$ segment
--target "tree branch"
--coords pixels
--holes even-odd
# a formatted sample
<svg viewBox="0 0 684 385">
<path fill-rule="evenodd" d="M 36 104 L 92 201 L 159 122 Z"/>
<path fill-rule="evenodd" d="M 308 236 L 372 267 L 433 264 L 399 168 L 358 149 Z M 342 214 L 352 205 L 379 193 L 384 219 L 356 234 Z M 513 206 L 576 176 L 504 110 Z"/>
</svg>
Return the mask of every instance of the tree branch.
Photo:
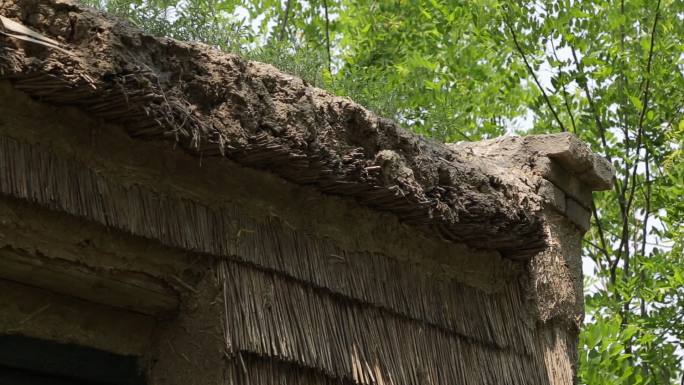
<svg viewBox="0 0 684 385">
<path fill-rule="evenodd" d="M 652 191 L 650 170 L 649 161 L 650 153 L 647 151 L 645 155 L 645 178 L 646 190 L 644 194 L 645 206 L 645 210 L 643 223 L 642 234 L 641 256 L 645 257 L 646 253 L 646 249 L 648 232 L 648 222 L 650 214 L 651 206 L 651 199 Z"/>
<path fill-rule="evenodd" d="M 587 239 L 583 239 L 582 241 L 586 243 L 602 253 L 604 256 L 608 256 L 609 255 L 607 251 L 607 250 L 599 245 Z M 599 264 L 599 260 L 597 259 L 593 261 L 597 263 L 598 264 Z"/>
<path fill-rule="evenodd" d="M 507 18 L 504 18 L 504 22 L 508 28 L 511 33 L 515 46 L 518 52 L 521 56 L 528 70 L 537 86 L 541 92 L 544 99 L 547 105 L 551 111 L 555 119 L 563 132 L 567 131 L 564 126 L 553 106 L 549 98 L 544 89 L 540 83 L 524 52 L 517 39 L 517 35 L 511 25 Z"/>
<path fill-rule="evenodd" d="M 654 48 L 657 25 L 659 18 L 659 12 L 661 1 L 658 0 L 655 13 L 654 21 L 651 33 L 649 52 L 646 69 L 646 79 L 641 112 L 638 124 L 637 142 L 636 153 L 635 152 L 636 160 L 632 172 L 632 181 L 635 178 L 639 161 L 639 154 L 643 141 L 644 131 L 643 127 L 645 116 L 649 106 L 650 86 L 651 80 L 650 75 L 654 53 Z M 630 194 L 627 204 L 627 210 L 629 210 L 633 202 L 636 185 L 632 183 Z"/>
<path fill-rule="evenodd" d="M 602 250 L 605 256 L 610 263 L 610 255 L 607 251 L 607 249 L 605 237 L 602 224 L 601 223 L 597 211 L 597 209 L 594 202 L 592 200 L 591 210 L 592 208 L 592 213 L 594 217 L 599 237 L 599 240 L 601 244 L 601 248 L 598 250 Z"/>
<path fill-rule="evenodd" d="M 578 81 L 585 93 L 597 127 L 604 150 L 606 158 L 612 163 L 612 158 L 610 155 L 605 132 L 606 131 L 601 121 L 600 115 L 596 107 L 586 80 L 586 75 L 584 72 L 584 68 L 577 56 L 575 48 L 569 43 L 573 60 L 579 75 L 580 74 L 585 78 Z"/>
<path fill-rule="evenodd" d="M 632 184 L 629 188 L 629 196 L 625 196 L 628 188 L 628 182 L 630 178 L 630 173 L 628 169 L 626 171 L 621 200 L 623 202 L 627 199 L 624 209 L 624 217 L 627 218 L 634 200 L 636 185 L 635 181 L 639 163 L 640 153 L 643 143 L 644 131 L 643 127 L 644 119 L 650 101 L 649 97 L 650 85 L 650 75 L 652 63 L 657 25 L 659 18 L 659 12 L 661 1 L 657 0 L 656 11 L 653 26 L 651 33 L 651 44 L 649 50 L 649 55 L 647 61 L 645 86 L 641 111 L 638 125 L 636 141 L 635 160 L 631 173 Z M 629 253 L 629 247 L 626 237 L 622 237 L 618 251 L 624 248 L 625 254 Z M 628 222 L 623 219 L 623 234 L 628 231 Z"/>
<path fill-rule="evenodd" d="M 612 163 L 612 158 L 610 154 L 606 136 L 606 130 L 602 123 L 601 119 L 590 91 L 586 79 L 583 66 L 577 55 L 575 48 L 569 43 L 571 51 L 572 57 L 578 72 L 584 79 L 577 80 L 584 91 L 597 127 L 606 158 Z M 628 228 L 628 218 L 625 201 L 625 185 L 629 182 L 625 177 L 622 190 L 616 182 L 614 188 L 619 202 L 622 225 L 622 233 L 619 237 L 621 240 L 620 246 L 616 249 L 617 253 L 615 260 L 611 264 L 610 270 L 611 276 L 611 281 L 615 283 L 616 269 L 620 259 L 624 256 L 623 249 L 626 236 L 629 236 L 625 232 Z M 628 151 L 628 142 L 625 141 L 626 151 Z M 627 169 L 624 174 L 629 174 Z"/>
<path fill-rule="evenodd" d="M 327 52 L 328 64 L 328 70 L 330 74 L 332 74 L 331 55 L 330 33 L 329 22 L 328 5 L 327 0 L 323 0 L 323 1 L 325 20 L 326 45 Z"/>
<path fill-rule="evenodd" d="M 573 114 L 569 105 L 567 94 L 566 86 L 563 82 L 562 77 L 562 70 L 559 66 L 559 81 L 561 81 L 561 86 L 564 103 L 568 114 L 570 118 L 573 131 L 576 135 L 577 130 Z M 552 50 L 555 59 L 560 63 L 560 61 L 557 55 L 555 44 L 551 41 Z"/>
<path fill-rule="evenodd" d="M 279 41 L 283 41 L 284 40 L 287 26 L 290 12 L 292 3 L 292 0 L 287 0 L 285 11 L 281 25 L 278 39 Z"/>
</svg>

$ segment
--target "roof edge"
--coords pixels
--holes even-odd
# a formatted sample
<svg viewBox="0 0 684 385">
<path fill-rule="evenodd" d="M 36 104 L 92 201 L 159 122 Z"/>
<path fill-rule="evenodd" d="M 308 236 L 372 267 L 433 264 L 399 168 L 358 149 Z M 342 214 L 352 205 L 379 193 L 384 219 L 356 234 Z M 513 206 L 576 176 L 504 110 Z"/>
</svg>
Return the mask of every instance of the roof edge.
<svg viewBox="0 0 684 385">
<path fill-rule="evenodd" d="M 509 136 L 478 142 L 465 142 L 446 144 L 454 151 L 468 154 L 473 160 L 478 159 L 482 162 L 492 163 L 489 169 L 497 171 L 510 180 L 509 185 L 520 181 L 522 185 L 528 187 L 528 194 L 537 195 L 545 205 L 549 206 L 564 215 L 583 232 L 587 231 L 593 207 L 592 192 L 607 190 L 613 187 L 615 169 L 606 159 L 592 152 L 589 146 L 572 133 L 563 133 L 532 135 L 523 137 Z"/>
<path fill-rule="evenodd" d="M 122 126 L 133 137 L 177 143 L 206 162 L 213 157 L 227 157 L 245 166 L 268 170 L 294 183 L 313 186 L 325 193 L 349 196 L 368 206 L 397 215 L 402 221 L 453 242 L 462 242 L 474 248 L 499 250 L 506 255 L 528 257 L 543 249 L 546 242 L 539 215 L 540 199 L 469 158 L 445 146 L 420 137 L 344 98 L 333 96 L 269 65 L 245 61 L 235 55 L 222 53 L 200 44 L 191 44 L 150 36 L 118 20 L 68 0 L 18 0 L 0 4 L 0 13 L 59 44 L 57 48 L 4 34 L 0 39 L 5 48 L 0 54 L 0 80 L 9 80 L 15 88 L 47 104 L 74 106 L 99 119 Z M 565 159 L 562 151 L 556 151 L 558 159 Z"/>
</svg>

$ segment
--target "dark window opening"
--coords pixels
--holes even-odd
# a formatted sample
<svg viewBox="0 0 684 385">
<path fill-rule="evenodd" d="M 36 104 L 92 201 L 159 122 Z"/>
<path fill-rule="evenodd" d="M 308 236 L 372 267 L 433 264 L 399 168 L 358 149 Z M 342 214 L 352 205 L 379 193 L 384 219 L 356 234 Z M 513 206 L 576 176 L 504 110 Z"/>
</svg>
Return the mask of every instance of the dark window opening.
<svg viewBox="0 0 684 385">
<path fill-rule="evenodd" d="M 144 377 L 138 365 L 136 357 L 119 355 L 96 349 L 67 344 L 63 344 L 15 335 L 0 336 L 0 385 L 145 385 Z"/>
</svg>

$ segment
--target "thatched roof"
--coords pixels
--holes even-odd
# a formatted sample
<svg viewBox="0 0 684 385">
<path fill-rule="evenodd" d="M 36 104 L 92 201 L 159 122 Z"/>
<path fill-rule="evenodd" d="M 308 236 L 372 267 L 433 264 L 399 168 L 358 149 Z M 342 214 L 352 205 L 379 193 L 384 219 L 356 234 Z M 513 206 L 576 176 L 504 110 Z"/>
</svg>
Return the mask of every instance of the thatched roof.
<svg viewBox="0 0 684 385">
<path fill-rule="evenodd" d="M 21 234 L 6 242 L 19 273 L 27 271 L 19 262 L 35 258 L 34 266 L 61 263 L 62 248 L 68 248 L 80 264 L 56 281 L 54 272 L 24 275 L 22 282 L 146 314 L 161 314 L 196 300 L 204 310 L 180 311 L 181 334 L 172 343 L 198 338 L 184 322 L 205 311 L 224 336 L 207 343 L 211 350 L 221 344 L 220 369 L 227 384 L 572 384 L 582 303 L 580 237 L 589 225 L 593 190 L 610 188 L 612 168 L 572 134 L 502 138 L 474 143 L 438 144 L 417 136 L 346 99 L 336 97 L 265 64 L 249 62 L 204 46 L 151 37 L 120 21 L 64 0 L 0 0 L 0 193 L 13 199 L 10 224 L 21 221 Z M 167 259 L 169 251 L 188 256 L 194 265 L 208 255 L 217 278 L 207 293 L 183 283 L 195 295 L 190 302 L 161 284 L 180 279 L 155 263 L 146 272 L 156 279 L 144 287 L 120 288 L 121 296 L 105 298 L 83 293 L 89 282 L 61 285 L 93 274 L 101 254 L 111 252 L 124 267 L 142 255 Z M 198 372 L 185 370 L 194 365 L 184 354 L 182 361 L 160 359 L 156 368 L 181 383 Z M 429 237 L 414 237 L 415 229 L 346 199 L 320 198 L 320 192 L 347 197 L 442 239 L 488 250 L 473 250 Z M 146 302 L 129 305 L 119 299 L 151 291 Z M 118 264 L 98 276 L 99 283 L 118 279 Z M 310 204 L 322 219 L 302 229 Z M 70 235 L 72 225 L 84 219 L 87 234 Z M 85 241 L 107 231 L 107 239 L 90 248 Z M 367 234 L 347 226 L 372 221 Z M 511 258 L 536 257 L 521 262 L 503 259 L 494 249 Z M 333 232 L 317 227 L 325 222 L 337 223 Z M 175 349 L 162 346 L 165 354 L 177 355 Z"/>
<path fill-rule="evenodd" d="M 416 136 L 391 121 L 377 116 L 350 100 L 332 95 L 265 64 L 246 61 L 235 55 L 223 53 L 206 46 L 150 36 L 120 21 L 80 6 L 72 1 L 0 0 L 0 14 L 5 17 L 0 36 L 0 79 L 9 80 L 14 87 L 47 104 L 76 106 L 97 118 L 122 126 L 131 136 L 180 144 L 188 151 L 207 162 L 213 157 L 226 157 L 245 166 L 268 170 L 294 183 L 313 186 L 322 192 L 353 197 L 363 204 L 395 214 L 404 222 L 437 234 L 448 240 L 465 243 L 475 248 L 496 249 L 512 257 L 530 256 L 545 246 L 540 216 L 542 198 L 535 194 L 536 187 L 502 173 L 496 164 L 472 158 L 472 148 L 444 146 Z M 605 179 L 598 178 L 593 188 L 605 188 Z M 20 30 L 24 25 L 40 35 Z M 596 160 L 589 158 L 589 168 Z"/>
</svg>

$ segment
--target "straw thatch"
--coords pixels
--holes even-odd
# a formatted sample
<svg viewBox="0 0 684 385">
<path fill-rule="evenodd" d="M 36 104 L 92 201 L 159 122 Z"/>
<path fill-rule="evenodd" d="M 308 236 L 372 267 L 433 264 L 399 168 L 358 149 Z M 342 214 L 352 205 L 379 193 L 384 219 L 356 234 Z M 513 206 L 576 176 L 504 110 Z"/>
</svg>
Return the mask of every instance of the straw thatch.
<svg viewBox="0 0 684 385">
<path fill-rule="evenodd" d="M 158 241 L 168 246 L 236 259 L 285 274 L 297 280 L 382 308 L 404 317 L 429 323 L 490 345 L 530 353 L 534 347 L 528 325 L 524 325 L 523 298 L 518 287 L 493 296 L 451 280 L 436 266 L 401 261 L 376 253 L 344 250 L 331 240 L 315 238 L 286 226 L 275 216 L 256 221 L 237 205 L 209 207 L 188 197 L 164 195 L 142 184 L 127 184 L 123 181 L 104 176 L 82 163 L 55 155 L 47 148 L 0 136 L 0 193 L 28 200 L 48 208 L 92 220 L 106 226 Z"/>
<path fill-rule="evenodd" d="M 274 217 L 254 219 L 238 206 L 209 207 L 178 191 L 162 193 L 148 185 L 117 179 L 97 171 L 91 166 L 55 153 L 47 147 L 0 136 L 0 192 L 130 233 L 158 241 L 168 246 L 206 253 L 222 258 L 217 271 L 224 289 L 226 352 L 230 357 L 234 384 L 265 383 L 280 384 L 287 378 L 295 384 L 347 383 L 370 384 L 541 384 L 548 383 L 551 369 L 559 371 L 559 378 L 572 378 L 567 352 L 572 344 L 564 341 L 558 351 L 549 351 L 559 340 L 538 327 L 532 306 L 525 297 L 525 285 L 517 281 L 502 282 L 500 291 L 487 293 L 453 280 L 428 263 L 401 261 L 381 254 L 346 250 L 331 240 L 316 238 L 293 229 Z M 261 357 L 256 362 L 245 357 Z"/>
</svg>

